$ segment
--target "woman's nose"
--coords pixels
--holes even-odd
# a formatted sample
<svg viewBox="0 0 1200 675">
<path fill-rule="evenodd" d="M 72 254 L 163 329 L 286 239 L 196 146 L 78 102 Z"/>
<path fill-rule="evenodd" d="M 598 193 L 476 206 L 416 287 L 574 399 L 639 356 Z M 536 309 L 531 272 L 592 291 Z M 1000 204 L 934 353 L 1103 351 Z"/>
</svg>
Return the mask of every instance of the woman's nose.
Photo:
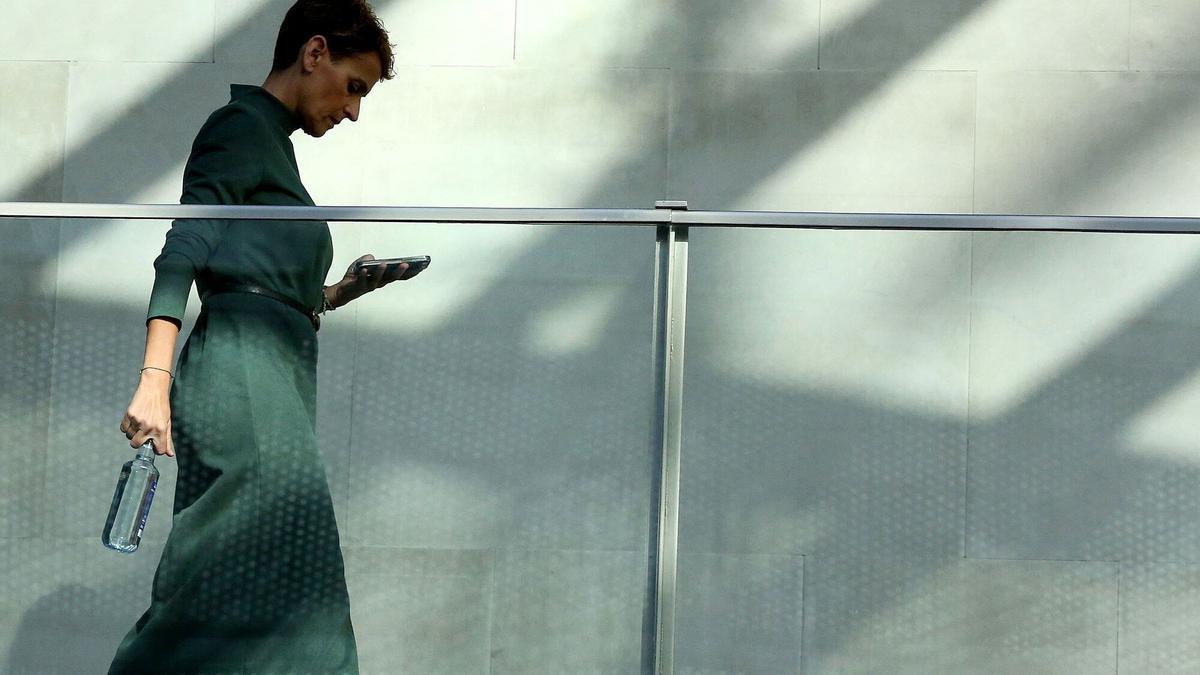
<svg viewBox="0 0 1200 675">
<path fill-rule="evenodd" d="M 356 98 L 345 107 L 345 116 L 353 122 L 356 122 L 359 116 L 360 106 L 360 101 Z"/>
</svg>

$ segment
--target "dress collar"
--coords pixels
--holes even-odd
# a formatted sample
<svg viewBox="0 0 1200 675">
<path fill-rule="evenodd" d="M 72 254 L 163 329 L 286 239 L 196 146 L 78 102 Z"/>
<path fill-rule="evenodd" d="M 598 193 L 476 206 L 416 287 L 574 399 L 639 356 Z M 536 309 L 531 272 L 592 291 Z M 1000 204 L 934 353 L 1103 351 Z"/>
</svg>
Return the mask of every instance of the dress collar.
<svg viewBox="0 0 1200 675">
<path fill-rule="evenodd" d="M 278 125 L 285 135 L 289 135 L 300 127 L 297 116 L 272 94 L 259 86 L 240 84 L 230 84 L 230 101 L 243 101 L 263 113 L 267 119 Z"/>
</svg>

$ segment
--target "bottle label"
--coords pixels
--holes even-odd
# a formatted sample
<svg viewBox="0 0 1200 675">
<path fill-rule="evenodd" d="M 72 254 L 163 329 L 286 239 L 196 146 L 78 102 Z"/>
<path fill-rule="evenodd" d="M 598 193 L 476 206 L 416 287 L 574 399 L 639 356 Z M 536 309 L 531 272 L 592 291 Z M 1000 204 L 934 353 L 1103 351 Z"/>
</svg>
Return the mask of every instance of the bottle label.
<svg viewBox="0 0 1200 675">
<path fill-rule="evenodd" d="M 139 520 L 136 536 L 139 537 L 145 526 L 148 518 L 148 514 L 151 506 L 152 500 L 156 490 L 157 478 L 156 478 L 150 483 L 144 503 L 143 511 Z"/>
</svg>

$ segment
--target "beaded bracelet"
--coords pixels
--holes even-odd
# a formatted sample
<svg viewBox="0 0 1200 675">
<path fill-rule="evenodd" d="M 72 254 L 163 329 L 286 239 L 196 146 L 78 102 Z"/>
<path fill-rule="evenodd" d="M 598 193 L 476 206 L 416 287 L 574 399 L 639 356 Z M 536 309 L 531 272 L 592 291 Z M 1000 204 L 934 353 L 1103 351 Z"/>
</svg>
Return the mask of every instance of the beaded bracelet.
<svg viewBox="0 0 1200 675">
<path fill-rule="evenodd" d="M 332 311 L 336 309 L 329 299 L 328 295 L 325 293 L 323 288 L 322 295 L 322 307 L 318 313 L 324 313 L 328 311 Z"/>
</svg>

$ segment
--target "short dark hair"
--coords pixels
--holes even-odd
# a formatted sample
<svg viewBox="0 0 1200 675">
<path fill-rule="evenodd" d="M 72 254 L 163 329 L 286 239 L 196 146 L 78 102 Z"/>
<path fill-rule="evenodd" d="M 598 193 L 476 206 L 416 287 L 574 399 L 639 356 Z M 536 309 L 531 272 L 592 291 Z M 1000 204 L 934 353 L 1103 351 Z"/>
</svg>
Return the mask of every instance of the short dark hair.
<svg viewBox="0 0 1200 675">
<path fill-rule="evenodd" d="M 280 27 L 274 51 L 272 71 L 285 70 L 298 60 L 300 50 L 313 36 L 320 35 L 326 39 L 331 54 L 334 58 L 362 53 L 375 52 L 380 58 L 382 79 L 392 79 L 394 59 L 386 30 L 366 0 L 298 0 L 287 12 Z"/>
</svg>

